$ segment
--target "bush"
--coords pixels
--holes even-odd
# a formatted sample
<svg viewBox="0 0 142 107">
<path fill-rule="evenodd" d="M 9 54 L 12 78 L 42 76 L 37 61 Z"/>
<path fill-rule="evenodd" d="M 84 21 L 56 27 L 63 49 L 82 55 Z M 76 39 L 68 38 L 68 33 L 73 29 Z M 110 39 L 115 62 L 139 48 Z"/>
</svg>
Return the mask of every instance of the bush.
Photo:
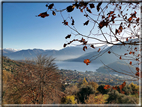
<svg viewBox="0 0 142 107">
<path fill-rule="evenodd" d="M 77 92 L 76 96 L 78 100 L 78 102 L 80 102 L 84 104 L 86 99 L 88 99 L 88 97 L 90 94 L 94 94 L 94 91 L 92 87 L 91 86 L 87 86 L 82 88 L 78 91 L 80 92 Z"/>
<path fill-rule="evenodd" d="M 65 97 L 64 96 L 61 100 L 61 103 L 64 104 L 77 104 L 77 101 L 75 101 L 75 95 L 70 95 Z"/>
<path fill-rule="evenodd" d="M 104 86 L 106 85 L 101 85 L 96 89 L 102 94 L 106 94 L 111 91 L 110 87 L 109 89 L 104 89 Z"/>
<path fill-rule="evenodd" d="M 107 103 L 112 104 L 138 104 L 138 98 L 127 96 L 124 94 L 122 94 L 115 90 L 111 91 L 113 92 L 109 92 L 109 98 L 107 99 Z"/>
</svg>

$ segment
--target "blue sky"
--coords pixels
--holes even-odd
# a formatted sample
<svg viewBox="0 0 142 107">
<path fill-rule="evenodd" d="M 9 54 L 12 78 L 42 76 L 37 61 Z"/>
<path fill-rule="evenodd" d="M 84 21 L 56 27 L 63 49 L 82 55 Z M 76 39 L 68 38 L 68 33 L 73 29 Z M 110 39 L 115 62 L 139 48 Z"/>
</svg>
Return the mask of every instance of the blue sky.
<svg viewBox="0 0 142 107">
<path fill-rule="evenodd" d="M 71 30 L 66 26 L 62 24 L 63 20 L 59 12 L 58 14 L 57 12 L 56 16 L 53 16 L 51 12 L 49 11 L 50 16 L 45 18 L 35 17 L 40 13 L 44 12 L 47 10 L 46 3 L 3 3 L 3 48 L 25 49 L 31 49 L 35 48 L 46 49 L 59 49 L 63 48 L 63 44 L 66 43 L 65 36 L 71 33 Z M 84 15 L 78 10 L 79 11 L 74 11 L 69 15 L 74 15 L 77 21 L 78 21 L 83 24 L 86 20 L 86 18 L 80 18 L 76 15 L 81 14 L 82 17 Z M 57 4 L 55 3 L 56 8 L 61 9 L 66 7 L 69 5 L 66 3 L 59 3 Z M 64 17 L 66 18 L 69 14 L 65 11 L 66 12 L 63 12 Z M 86 28 L 85 28 L 82 29 L 85 29 L 84 33 L 86 33 L 87 29 Z M 78 27 L 79 29 L 79 26 L 75 26 Z"/>
<path fill-rule="evenodd" d="M 75 36 L 72 36 L 71 39 L 65 39 L 65 37 L 69 34 L 73 33 L 70 28 L 62 24 L 63 20 L 60 14 L 61 13 L 56 13 L 56 17 L 52 15 L 51 11 L 48 11 L 49 16 L 44 18 L 39 17 L 35 17 L 39 14 L 46 11 L 47 9 L 46 4 L 48 3 L 13 3 L 15 2 L 11 3 L 4 2 L 3 5 L 3 48 L 23 49 L 31 49 L 35 48 L 46 49 L 56 49 L 58 50 L 63 48 L 63 44 L 75 38 Z M 79 9 L 75 9 L 73 12 L 69 13 L 65 11 L 62 13 L 65 19 L 69 16 L 73 16 L 73 17 L 75 21 L 75 26 L 78 30 L 80 32 L 83 34 L 87 35 L 92 27 L 94 25 L 93 24 L 89 22 L 89 26 L 83 26 L 83 23 L 87 21 L 86 17 L 84 17 L 84 13 L 81 13 Z M 62 9 L 72 4 L 73 3 L 54 3 L 55 7 L 58 9 Z M 97 14 L 97 12 L 96 8 L 94 8 L 93 13 Z M 95 28 L 94 31 L 96 33 L 98 32 Z M 78 37 L 79 40 L 83 37 Z M 71 24 L 71 21 L 68 23 Z M 69 19 L 66 20 L 69 21 Z M 96 26 L 95 26 L 95 27 L 99 28 Z M 96 5 L 99 3 L 95 4 Z M 91 41 L 94 42 L 96 41 Z"/>
</svg>

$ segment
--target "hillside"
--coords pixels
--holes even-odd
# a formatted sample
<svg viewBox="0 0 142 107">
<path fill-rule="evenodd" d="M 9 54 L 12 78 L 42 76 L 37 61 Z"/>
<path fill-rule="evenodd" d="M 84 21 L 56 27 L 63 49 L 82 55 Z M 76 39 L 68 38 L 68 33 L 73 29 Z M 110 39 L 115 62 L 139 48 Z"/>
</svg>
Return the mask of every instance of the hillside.
<svg viewBox="0 0 142 107">
<path fill-rule="evenodd" d="M 116 74 L 120 76 L 124 76 L 124 74 L 119 73 L 115 72 L 115 70 L 119 72 L 126 73 L 127 71 L 127 74 L 132 75 L 133 75 L 137 72 L 135 67 L 129 64 L 124 61 L 117 61 L 112 63 L 111 63 L 105 66 L 105 65 L 98 68 L 96 71 L 100 73 L 109 74 Z"/>
<path fill-rule="evenodd" d="M 139 46 L 137 46 L 132 47 L 132 50 L 129 45 L 123 46 L 124 45 L 119 46 L 121 45 L 115 45 L 113 46 L 112 46 L 100 51 L 100 52 L 95 51 L 88 53 L 85 54 L 77 58 L 67 60 L 67 61 L 71 61 L 82 62 L 85 60 L 83 59 L 89 59 L 93 62 L 90 63 L 101 63 L 102 65 L 102 62 L 106 64 L 109 64 L 114 62 L 119 61 L 119 56 L 120 58 L 119 54 L 120 55 L 122 56 L 123 59 L 124 57 L 126 58 L 125 59 L 129 58 L 128 59 L 132 58 L 131 59 L 133 58 L 136 59 L 135 56 L 129 55 L 130 50 L 134 51 L 134 48 L 137 47 L 138 50 L 139 48 Z M 133 54 L 137 56 L 139 53 L 139 51 L 135 51 L 135 54 Z M 127 56 L 127 57 L 123 54 L 127 53 L 128 55 Z M 128 62 L 131 60 L 126 60 L 124 60 Z M 109 51 L 112 53 L 108 54 L 108 52 Z M 113 54 L 113 52 L 115 53 L 117 54 Z M 135 61 L 132 62 L 135 63 Z M 136 40 L 138 40 L 137 38 Z"/>
</svg>

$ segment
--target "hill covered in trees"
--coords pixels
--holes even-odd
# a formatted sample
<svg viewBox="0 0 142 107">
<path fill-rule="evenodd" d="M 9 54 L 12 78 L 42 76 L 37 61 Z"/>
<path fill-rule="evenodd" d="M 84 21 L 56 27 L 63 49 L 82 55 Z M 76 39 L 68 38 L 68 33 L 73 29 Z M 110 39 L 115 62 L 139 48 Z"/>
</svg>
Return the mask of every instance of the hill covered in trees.
<svg viewBox="0 0 142 107">
<path fill-rule="evenodd" d="M 113 76 L 113 77 L 109 75 L 97 72 L 88 71 L 84 72 L 80 72 L 73 70 L 75 71 L 69 70 L 65 70 L 61 69 L 60 71 L 58 68 L 58 74 L 60 75 L 61 89 L 60 93 L 57 94 L 60 95 L 60 99 L 58 99 L 58 103 L 61 104 L 113 104 L 126 104 L 124 103 L 133 104 L 137 104 L 138 102 L 138 92 L 139 86 L 133 83 L 127 82 L 127 85 L 123 88 L 123 92 L 124 90 L 125 94 L 120 93 L 120 92 L 119 88 L 116 90 L 112 90 L 111 88 L 107 89 L 104 89 L 105 84 L 109 84 L 111 87 L 114 86 L 114 85 L 119 87 L 119 83 L 120 84 L 122 84 L 122 83 L 121 79 L 125 79 L 118 76 Z M 6 98 L 9 93 L 9 91 L 14 91 L 13 89 L 7 86 L 11 80 L 12 82 L 14 78 L 12 77 L 16 76 L 14 72 L 17 72 L 15 68 L 18 68 L 26 63 L 14 61 L 5 57 L 3 57 L 3 102 L 4 104 L 8 104 L 11 102 L 7 102 Z M 15 98 L 16 97 L 12 96 L 8 99 L 12 99 L 12 102 L 10 103 L 17 103 L 21 104 L 22 103 L 24 104 L 25 99 L 22 98 L 21 95 L 22 90 L 15 90 L 16 93 L 18 91 L 21 93 L 18 94 L 19 98 L 20 99 L 14 100 L 18 102 L 13 102 L 13 101 Z M 45 100 L 44 104 L 53 104 L 55 102 L 49 102 L 47 103 Z M 29 104 L 32 104 L 34 102 L 29 102 Z M 22 84 L 17 81 L 19 85 Z M 32 91 L 28 94 L 31 95 Z M 50 86 L 46 86 L 47 89 Z M 23 78 L 22 76 L 19 78 Z M 53 94 L 51 91 L 51 95 Z M 30 79 L 29 82 L 31 81 Z"/>
</svg>

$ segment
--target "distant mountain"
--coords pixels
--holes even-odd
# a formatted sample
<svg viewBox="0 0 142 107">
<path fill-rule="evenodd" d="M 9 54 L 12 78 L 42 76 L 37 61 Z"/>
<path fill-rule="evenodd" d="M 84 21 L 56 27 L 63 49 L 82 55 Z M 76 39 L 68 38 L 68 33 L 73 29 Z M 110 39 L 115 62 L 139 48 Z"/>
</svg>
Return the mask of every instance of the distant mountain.
<svg viewBox="0 0 142 107">
<path fill-rule="evenodd" d="M 133 66 L 129 64 L 124 61 L 118 61 L 111 63 L 105 66 L 105 65 L 100 67 L 96 70 L 97 72 L 107 74 L 112 74 L 110 75 L 115 74 L 116 74 L 120 76 L 123 75 L 124 77 L 125 74 L 118 73 L 114 71 L 115 70 L 117 71 L 120 72 L 125 73 L 131 75 L 133 75 L 134 76 L 136 72 L 136 67 Z M 113 70 L 111 69 L 115 69 L 114 70 Z"/>
<path fill-rule="evenodd" d="M 5 48 L 7 49 L 0 50 L 0 54 L 2 50 L 3 52 L 4 53 L 12 53 L 17 51 L 17 50 L 9 48 Z"/>
<path fill-rule="evenodd" d="M 17 60 L 22 60 L 26 58 L 33 58 L 37 56 L 35 55 L 41 54 L 51 56 L 55 58 L 57 59 L 55 60 L 64 60 L 74 58 L 76 58 L 86 53 L 88 53 L 94 51 L 92 48 L 88 48 L 86 52 L 83 51 L 83 46 L 70 46 L 72 47 L 67 47 L 60 50 L 49 50 L 35 49 L 31 49 L 16 51 L 10 51 L 9 49 L 9 51 L 5 49 L 3 49 L 3 55 L 9 57 L 10 59 Z"/>
<path fill-rule="evenodd" d="M 124 45 L 126 46 L 122 45 L 115 45 L 113 46 L 105 48 L 107 49 L 102 50 L 99 52 L 97 52 L 98 48 L 92 52 L 85 54 L 77 58 L 73 59 L 66 60 L 69 61 L 83 62 L 85 58 L 86 59 L 90 59 L 92 63 L 102 63 L 102 62 L 106 64 L 107 64 L 118 61 L 120 60 L 118 55 L 121 55 L 121 57 L 126 59 L 130 59 L 129 51 L 126 50 L 131 48 L 128 46 L 130 45 Z M 139 46 L 135 46 L 131 49 L 134 50 L 135 47 L 137 47 L 138 50 Z M 140 53 L 137 51 L 135 51 L 135 54 L 137 55 Z M 128 55 L 127 55 L 128 57 L 125 57 L 124 53 L 128 53 Z M 136 57 L 131 55 L 131 60 L 133 56 L 134 59 Z M 125 61 L 130 62 L 130 60 L 127 60 Z M 109 54 L 108 51 L 112 52 Z M 114 51 L 116 54 L 113 54 Z M 135 41 L 138 40 L 137 38 Z M 135 62 L 134 60 L 133 62 Z"/>
</svg>

